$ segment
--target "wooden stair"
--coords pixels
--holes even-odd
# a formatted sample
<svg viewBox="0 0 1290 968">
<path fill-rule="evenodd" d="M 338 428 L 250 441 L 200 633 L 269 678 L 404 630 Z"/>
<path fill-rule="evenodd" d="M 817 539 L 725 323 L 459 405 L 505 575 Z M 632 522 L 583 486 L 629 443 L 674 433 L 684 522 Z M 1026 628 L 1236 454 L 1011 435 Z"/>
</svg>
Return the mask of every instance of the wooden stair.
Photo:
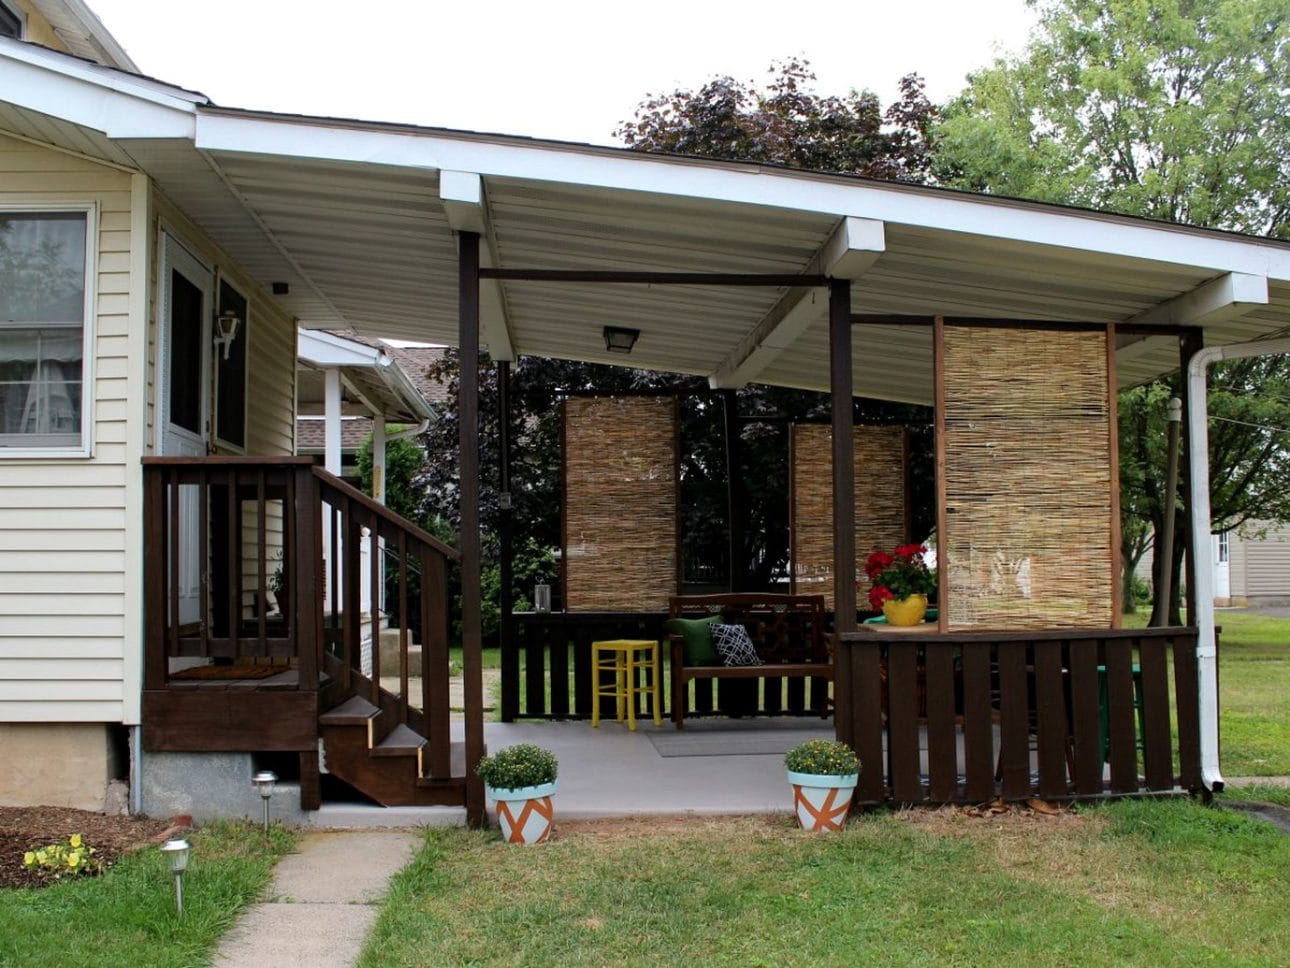
<svg viewBox="0 0 1290 968">
<path fill-rule="evenodd" d="M 359 696 L 353 696 L 318 717 L 327 770 L 384 806 L 422 805 L 460 805 L 464 802 L 465 776 L 464 744 L 454 743 L 451 747 L 451 778 L 439 779 L 424 776 L 428 741 L 412 727 L 399 721 L 391 708 L 384 709 Z"/>
</svg>

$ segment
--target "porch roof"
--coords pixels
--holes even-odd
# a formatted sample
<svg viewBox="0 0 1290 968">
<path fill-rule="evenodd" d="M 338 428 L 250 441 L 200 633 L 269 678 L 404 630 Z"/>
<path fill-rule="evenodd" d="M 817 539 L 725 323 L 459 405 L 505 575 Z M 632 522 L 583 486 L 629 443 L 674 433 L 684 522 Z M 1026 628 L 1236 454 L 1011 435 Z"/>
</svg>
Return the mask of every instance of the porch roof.
<svg viewBox="0 0 1290 968">
<path fill-rule="evenodd" d="M 297 407 L 300 415 L 321 415 L 325 413 L 324 370 L 340 369 L 342 385 L 342 407 L 345 414 L 383 417 L 392 422 L 416 423 L 429 419 L 433 413 L 429 403 L 392 356 L 380 347 L 334 333 L 301 329 L 298 335 L 297 358 Z"/>
<path fill-rule="evenodd" d="M 363 335 L 454 344 L 457 333 L 456 229 L 481 232 L 485 267 L 829 275 L 852 280 L 852 305 L 862 314 L 932 315 L 1202 325 L 1209 345 L 1269 337 L 1290 329 L 1290 244 L 1043 204 L 841 176 L 495 135 L 218 108 L 187 91 L 17 42 L 0 40 L 0 129 L 144 172 L 262 285 L 286 282 L 290 292 L 276 298 L 308 328 L 349 329 Z M 491 280 L 482 285 L 483 341 L 496 359 L 523 353 L 705 375 L 717 386 L 759 382 L 824 390 L 828 386 L 827 299 L 821 288 L 572 284 Z M 866 325 L 857 338 L 854 381 L 857 394 L 927 404 L 932 396 L 931 332 L 925 327 Z M 1120 384 L 1140 382 L 1177 367 L 1177 341 L 1121 335 Z M 600 332 L 606 324 L 637 328 L 642 333 L 630 357 L 607 353 Z"/>
</svg>

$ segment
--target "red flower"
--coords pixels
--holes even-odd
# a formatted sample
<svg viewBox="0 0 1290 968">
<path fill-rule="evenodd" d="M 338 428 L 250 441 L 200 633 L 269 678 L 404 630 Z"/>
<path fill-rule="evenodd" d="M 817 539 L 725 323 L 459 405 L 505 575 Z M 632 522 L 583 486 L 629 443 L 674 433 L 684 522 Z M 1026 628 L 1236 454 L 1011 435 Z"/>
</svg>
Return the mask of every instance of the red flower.
<svg viewBox="0 0 1290 968">
<path fill-rule="evenodd" d="M 874 611 L 881 611 L 884 602 L 894 598 L 893 592 L 887 587 L 883 585 L 876 585 L 868 592 L 868 599 L 871 606 Z"/>
<path fill-rule="evenodd" d="M 894 554 L 899 557 L 910 558 L 916 555 L 921 555 L 927 551 L 926 545 L 920 544 L 908 544 L 897 547 Z"/>
<path fill-rule="evenodd" d="M 872 580 L 887 567 L 894 562 L 892 555 L 879 551 L 871 554 L 866 560 L 865 569 L 866 575 Z"/>
</svg>

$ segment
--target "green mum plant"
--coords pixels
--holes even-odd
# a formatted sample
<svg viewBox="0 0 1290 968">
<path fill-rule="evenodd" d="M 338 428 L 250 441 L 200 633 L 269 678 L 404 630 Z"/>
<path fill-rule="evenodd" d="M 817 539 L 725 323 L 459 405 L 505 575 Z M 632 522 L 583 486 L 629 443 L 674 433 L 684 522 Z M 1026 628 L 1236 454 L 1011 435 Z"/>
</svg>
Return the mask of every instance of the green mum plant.
<svg viewBox="0 0 1290 968">
<path fill-rule="evenodd" d="M 829 776 L 845 776 L 858 773 L 860 764 L 857 754 L 846 744 L 836 740 L 814 739 L 802 743 L 789 750 L 785 757 L 785 765 L 789 772 Z"/>
<path fill-rule="evenodd" d="M 33 851 L 24 852 L 23 865 L 28 870 L 50 875 L 56 878 L 86 874 L 97 874 L 103 871 L 103 862 L 93 857 L 98 851 L 86 843 L 80 833 L 71 835 L 65 843 L 51 844 Z"/>
<path fill-rule="evenodd" d="M 491 789 L 515 789 L 551 783 L 556 780 L 558 767 L 557 759 L 551 751 L 532 744 L 518 744 L 501 750 L 482 759 L 475 772 Z"/>
</svg>

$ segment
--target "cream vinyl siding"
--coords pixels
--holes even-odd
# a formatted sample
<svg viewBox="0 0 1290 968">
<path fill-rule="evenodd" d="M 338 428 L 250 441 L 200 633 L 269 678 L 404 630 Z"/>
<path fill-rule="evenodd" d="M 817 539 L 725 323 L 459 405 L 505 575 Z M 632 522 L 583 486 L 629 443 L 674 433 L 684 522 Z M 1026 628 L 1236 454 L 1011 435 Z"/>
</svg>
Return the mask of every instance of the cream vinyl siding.
<svg viewBox="0 0 1290 968">
<path fill-rule="evenodd" d="M 126 548 L 138 535 L 127 520 L 127 473 L 137 473 L 137 455 L 127 454 L 127 391 L 131 370 L 128 341 L 131 244 L 131 176 L 126 172 L 0 134 L 0 202 L 37 212 L 91 205 L 90 223 L 96 235 L 89 240 L 91 314 L 86 323 L 93 335 L 84 373 L 92 383 L 83 396 L 90 411 L 90 457 L 0 457 L 0 722 L 122 722 L 125 714 L 125 656 L 138 640 L 127 628 Z"/>
</svg>

